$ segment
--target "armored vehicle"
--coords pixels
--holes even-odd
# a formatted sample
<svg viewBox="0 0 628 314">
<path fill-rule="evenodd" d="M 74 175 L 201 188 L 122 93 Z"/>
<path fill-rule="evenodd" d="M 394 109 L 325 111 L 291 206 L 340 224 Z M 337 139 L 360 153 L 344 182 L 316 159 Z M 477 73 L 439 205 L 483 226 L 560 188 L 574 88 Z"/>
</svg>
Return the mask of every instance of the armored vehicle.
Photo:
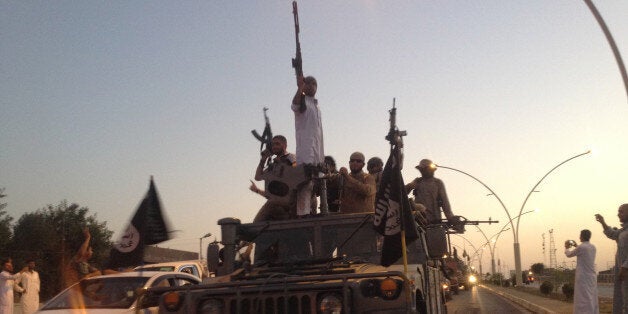
<svg viewBox="0 0 628 314">
<path fill-rule="evenodd" d="M 159 313 L 446 313 L 446 306 L 441 285 L 444 280 L 436 261 L 429 261 L 424 234 L 408 245 L 408 271 L 404 273 L 402 264 L 385 267 L 379 265 L 383 239 L 373 228 L 373 214 L 330 214 L 307 218 L 253 223 L 242 223 L 236 218 L 223 218 L 218 223 L 222 229 L 221 249 L 217 243 L 208 245 L 208 265 L 217 275 L 200 285 L 172 288 L 150 288 L 143 295 L 148 300 L 160 296 Z M 251 259 L 246 256 L 252 247 Z"/>
</svg>

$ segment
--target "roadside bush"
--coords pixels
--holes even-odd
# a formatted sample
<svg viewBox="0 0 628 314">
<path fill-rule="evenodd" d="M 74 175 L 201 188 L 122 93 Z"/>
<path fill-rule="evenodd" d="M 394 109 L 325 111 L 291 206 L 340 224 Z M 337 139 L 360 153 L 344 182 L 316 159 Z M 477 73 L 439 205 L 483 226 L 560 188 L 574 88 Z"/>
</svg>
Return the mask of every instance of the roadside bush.
<svg viewBox="0 0 628 314">
<path fill-rule="evenodd" d="M 545 295 L 549 295 L 554 289 L 554 285 L 550 282 L 548 281 L 544 281 L 540 286 L 540 292 Z"/>
<path fill-rule="evenodd" d="M 510 281 L 508 280 L 504 281 L 503 281 L 502 285 L 505 287 L 510 287 Z"/>
<path fill-rule="evenodd" d="M 563 294 L 565 295 L 567 299 L 572 299 L 574 295 L 574 284 L 572 283 L 565 283 L 564 285 L 563 283 L 562 290 Z"/>
</svg>

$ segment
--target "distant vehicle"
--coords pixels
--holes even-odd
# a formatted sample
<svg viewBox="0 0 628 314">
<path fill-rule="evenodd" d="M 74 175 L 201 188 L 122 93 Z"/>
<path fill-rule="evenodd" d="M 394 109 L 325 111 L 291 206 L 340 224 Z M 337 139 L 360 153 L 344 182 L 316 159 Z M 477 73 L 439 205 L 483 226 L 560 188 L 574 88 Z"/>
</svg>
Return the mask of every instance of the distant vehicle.
<svg viewBox="0 0 628 314">
<path fill-rule="evenodd" d="M 210 272 L 208 271 L 206 263 L 202 262 L 198 260 L 187 260 L 185 261 L 177 261 L 151 264 L 135 267 L 134 270 L 153 271 L 169 271 L 189 273 L 202 279 L 210 277 Z"/>
<path fill-rule="evenodd" d="M 473 286 L 477 285 L 478 281 L 477 276 L 473 274 L 469 274 L 469 275 L 467 278 L 467 282 L 466 286 L 468 290 L 470 290 L 474 287 Z"/>
<path fill-rule="evenodd" d="M 447 301 L 452 300 L 452 293 L 450 289 L 450 283 L 448 279 L 444 278 L 443 277 L 442 288 L 443 296 L 446 302 Z"/>
<path fill-rule="evenodd" d="M 180 287 L 200 284 L 200 279 L 195 276 L 180 272 L 134 271 L 109 275 L 86 278 L 73 285 L 60 293 L 45 304 L 38 312 L 47 314 L 66 313 L 132 313 L 138 305 L 136 300 L 143 290 L 153 287 Z M 156 313 L 159 300 L 159 296 L 155 294 L 153 298 L 144 298 L 139 308 L 151 313 Z"/>
</svg>

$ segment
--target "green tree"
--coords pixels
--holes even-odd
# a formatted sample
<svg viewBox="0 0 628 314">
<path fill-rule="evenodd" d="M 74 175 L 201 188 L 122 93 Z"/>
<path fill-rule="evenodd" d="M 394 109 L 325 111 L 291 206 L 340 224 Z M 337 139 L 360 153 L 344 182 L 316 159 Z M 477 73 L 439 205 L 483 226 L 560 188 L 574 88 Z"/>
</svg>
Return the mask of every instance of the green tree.
<svg viewBox="0 0 628 314">
<path fill-rule="evenodd" d="M 545 268 L 545 267 L 543 263 L 536 263 L 532 265 L 530 269 L 531 269 L 534 274 L 541 275 L 543 272 Z"/>
<path fill-rule="evenodd" d="M 7 256 L 8 252 L 8 244 L 10 243 L 12 235 L 11 228 L 11 223 L 14 217 L 9 216 L 5 209 L 7 207 L 7 203 L 0 201 L 0 256 L 3 257 Z M 5 188 L 0 188 L 0 200 L 6 197 L 5 190 Z"/>
<path fill-rule="evenodd" d="M 91 263 L 98 267 L 102 267 L 106 261 L 111 247 L 111 237 L 113 232 L 107 229 L 106 222 L 98 222 L 95 215 L 89 215 L 89 209 L 75 204 L 68 205 L 67 201 L 63 201 L 56 206 L 50 205 L 31 213 L 26 213 L 20 217 L 15 226 L 13 240 L 11 246 L 14 260 L 17 267 L 21 268 L 27 259 L 33 259 L 38 266 L 42 282 L 41 297 L 44 301 L 62 290 L 63 266 L 71 260 L 84 240 L 82 231 L 84 227 L 88 227 L 92 236 L 91 243 L 94 253 Z"/>
</svg>

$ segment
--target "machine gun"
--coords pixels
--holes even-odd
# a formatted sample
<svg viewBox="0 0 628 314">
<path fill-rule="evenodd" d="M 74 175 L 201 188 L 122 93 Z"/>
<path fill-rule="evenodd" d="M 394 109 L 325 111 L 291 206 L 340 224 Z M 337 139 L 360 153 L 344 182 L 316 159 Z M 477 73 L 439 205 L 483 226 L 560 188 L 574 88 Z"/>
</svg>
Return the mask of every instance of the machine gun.
<svg viewBox="0 0 628 314">
<path fill-rule="evenodd" d="M 446 220 L 442 220 L 442 224 L 448 228 L 446 232 L 448 234 L 453 234 L 464 233 L 464 226 L 469 225 L 477 225 L 485 223 L 489 224 L 496 223 L 500 222 L 496 220 L 492 220 L 489 216 L 489 220 L 483 221 L 476 220 L 472 221 L 462 216 L 454 216 L 455 219 L 452 221 Z"/>
<path fill-rule="evenodd" d="M 267 115 L 268 108 L 264 106 L 263 111 L 265 122 L 265 127 L 263 132 L 261 136 L 259 134 L 256 130 L 252 130 L 251 132 L 256 139 L 261 142 L 260 147 L 260 151 L 269 150 L 267 151 L 272 151 L 272 140 L 273 136 L 268 116 Z M 266 164 L 270 163 L 270 159 L 269 157 Z"/>
<path fill-rule="evenodd" d="M 451 255 L 451 247 L 450 234 L 460 234 L 465 232 L 464 225 L 477 225 L 482 223 L 486 223 L 490 224 L 495 223 L 499 223 L 499 221 L 494 221 L 490 217 L 488 221 L 472 221 L 462 216 L 454 216 L 453 220 L 444 219 L 439 223 L 425 225 L 425 233 L 428 256 L 431 259 L 441 259 L 444 254 Z"/>
<path fill-rule="evenodd" d="M 293 8 L 294 23 L 295 31 L 296 51 L 295 58 L 292 58 L 292 66 L 295 70 L 295 74 L 297 78 L 302 77 L 303 75 L 301 50 L 299 36 L 300 31 L 299 24 L 298 11 L 297 2 L 294 0 L 292 4 Z"/>
</svg>

